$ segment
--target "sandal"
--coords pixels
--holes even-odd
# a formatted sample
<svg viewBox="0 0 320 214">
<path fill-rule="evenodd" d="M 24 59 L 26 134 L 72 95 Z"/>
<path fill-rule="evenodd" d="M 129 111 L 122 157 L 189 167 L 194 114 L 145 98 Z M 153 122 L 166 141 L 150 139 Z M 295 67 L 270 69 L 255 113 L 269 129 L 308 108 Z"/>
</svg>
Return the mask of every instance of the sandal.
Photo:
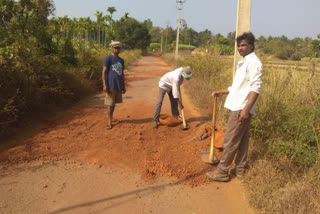
<svg viewBox="0 0 320 214">
<path fill-rule="evenodd" d="M 116 120 L 116 119 L 112 121 L 112 124 L 115 125 L 119 124 L 121 121 L 122 120 Z"/>
<path fill-rule="evenodd" d="M 219 176 L 217 175 L 213 172 L 209 172 L 207 173 L 206 174 L 206 175 L 209 179 L 220 182 L 226 182 L 230 180 L 229 176 L 228 175 L 224 176 Z"/>
</svg>

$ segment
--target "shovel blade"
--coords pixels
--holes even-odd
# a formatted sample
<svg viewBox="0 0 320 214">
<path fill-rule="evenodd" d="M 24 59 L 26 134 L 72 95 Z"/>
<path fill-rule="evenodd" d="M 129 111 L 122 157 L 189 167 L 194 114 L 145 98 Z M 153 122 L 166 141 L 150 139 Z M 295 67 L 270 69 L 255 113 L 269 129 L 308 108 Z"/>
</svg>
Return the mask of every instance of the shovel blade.
<svg viewBox="0 0 320 214">
<path fill-rule="evenodd" d="M 200 154 L 201 160 L 206 163 L 214 165 L 214 164 L 218 164 L 219 162 L 220 161 L 216 159 L 215 155 L 213 155 L 213 160 L 210 160 L 210 151 L 201 151 Z"/>
</svg>

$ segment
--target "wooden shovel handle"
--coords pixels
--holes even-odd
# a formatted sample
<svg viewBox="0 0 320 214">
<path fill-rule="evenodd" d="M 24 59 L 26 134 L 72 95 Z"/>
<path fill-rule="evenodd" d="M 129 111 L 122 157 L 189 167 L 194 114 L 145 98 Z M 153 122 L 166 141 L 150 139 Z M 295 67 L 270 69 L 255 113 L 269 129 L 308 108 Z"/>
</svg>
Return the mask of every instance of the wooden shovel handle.
<svg viewBox="0 0 320 214">
<path fill-rule="evenodd" d="M 182 109 L 181 111 L 183 124 L 183 128 L 186 128 L 187 127 L 184 115 L 184 110 Z"/>
<path fill-rule="evenodd" d="M 185 110 L 181 109 L 181 113 L 183 124 L 183 128 L 187 128 L 187 127 L 184 115 L 184 111 Z M 182 99 L 181 92 L 179 89 L 179 98 L 182 104 Z"/>
<path fill-rule="evenodd" d="M 214 155 L 215 133 L 216 117 L 216 108 L 217 96 L 214 96 L 213 105 L 212 122 L 212 131 L 211 140 L 210 153 L 209 158 L 210 162 L 214 163 L 213 162 L 215 157 Z"/>
</svg>

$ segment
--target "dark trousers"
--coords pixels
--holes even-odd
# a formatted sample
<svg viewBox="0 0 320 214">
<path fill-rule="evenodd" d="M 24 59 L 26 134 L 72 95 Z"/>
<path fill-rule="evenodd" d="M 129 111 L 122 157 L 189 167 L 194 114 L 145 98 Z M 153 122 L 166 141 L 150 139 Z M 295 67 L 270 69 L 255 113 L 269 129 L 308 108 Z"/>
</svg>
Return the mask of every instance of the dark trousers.
<svg viewBox="0 0 320 214">
<path fill-rule="evenodd" d="M 171 105 L 171 109 L 172 115 L 177 116 L 179 116 L 178 106 L 178 102 L 174 99 L 172 92 L 173 91 L 168 92 L 165 90 L 161 88 L 159 88 L 159 90 L 158 99 L 156 104 L 155 109 L 153 120 L 154 121 L 158 121 L 159 119 L 160 114 L 163 101 L 165 94 L 168 93 L 170 100 Z"/>
</svg>

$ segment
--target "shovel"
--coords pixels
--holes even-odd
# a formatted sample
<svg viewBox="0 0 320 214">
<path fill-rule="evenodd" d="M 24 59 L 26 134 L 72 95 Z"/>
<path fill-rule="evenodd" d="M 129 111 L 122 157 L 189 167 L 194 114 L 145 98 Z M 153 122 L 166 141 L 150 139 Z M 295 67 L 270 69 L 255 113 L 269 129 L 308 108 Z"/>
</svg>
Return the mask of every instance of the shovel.
<svg viewBox="0 0 320 214">
<path fill-rule="evenodd" d="M 216 104 L 217 98 L 218 97 L 214 96 L 213 105 L 212 123 L 212 129 L 211 142 L 210 151 L 202 151 L 200 152 L 201 158 L 202 161 L 206 163 L 212 164 L 216 164 L 220 162 L 219 161 L 214 154 L 215 129 L 216 118 Z"/>
<path fill-rule="evenodd" d="M 181 114 L 183 125 L 182 130 L 188 130 L 189 128 L 189 127 L 186 123 L 184 115 L 184 109 L 181 109 Z M 181 102 L 182 104 L 182 99 L 180 91 L 179 90 L 179 94 Z"/>
</svg>

